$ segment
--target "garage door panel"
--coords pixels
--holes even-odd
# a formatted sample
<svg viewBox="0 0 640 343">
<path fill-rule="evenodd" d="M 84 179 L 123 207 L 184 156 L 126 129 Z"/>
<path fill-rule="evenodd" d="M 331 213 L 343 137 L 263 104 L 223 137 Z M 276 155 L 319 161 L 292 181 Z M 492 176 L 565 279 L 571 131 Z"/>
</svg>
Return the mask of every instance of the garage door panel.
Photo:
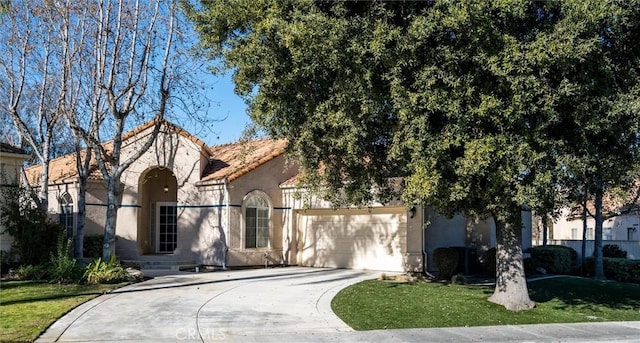
<svg viewBox="0 0 640 343">
<path fill-rule="evenodd" d="M 299 237 L 301 241 L 299 253 L 299 264 L 307 266 L 399 271 L 403 271 L 403 257 L 406 251 L 406 219 L 404 213 L 391 213 L 373 214 L 358 214 L 304 215 L 299 216 Z"/>
</svg>

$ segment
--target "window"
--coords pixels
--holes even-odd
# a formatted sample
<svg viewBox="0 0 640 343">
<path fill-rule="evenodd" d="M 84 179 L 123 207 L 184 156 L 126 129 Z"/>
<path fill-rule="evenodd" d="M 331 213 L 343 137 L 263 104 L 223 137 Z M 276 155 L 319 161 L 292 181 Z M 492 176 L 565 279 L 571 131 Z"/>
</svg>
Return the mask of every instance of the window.
<svg viewBox="0 0 640 343">
<path fill-rule="evenodd" d="M 258 195 L 250 195 L 245 201 L 245 248 L 263 248 L 268 247 L 269 237 L 269 211 L 270 209 L 268 201 L 262 196 Z"/>
<path fill-rule="evenodd" d="M 591 240 L 595 239 L 594 238 L 594 228 L 588 228 L 587 231 L 586 235 L 586 239 Z"/>
<path fill-rule="evenodd" d="M 612 228 L 610 227 L 603 229 L 603 240 L 612 240 L 613 238 L 612 232 Z"/>
<path fill-rule="evenodd" d="M 636 240 L 635 236 L 636 230 L 636 228 L 634 227 L 628 227 L 627 230 L 627 240 Z"/>
<path fill-rule="evenodd" d="M 60 210 L 59 213 L 59 224 L 66 229 L 65 230 L 68 237 L 72 236 L 74 232 L 74 222 L 73 203 L 73 199 L 69 193 L 65 193 L 59 197 Z"/>
<path fill-rule="evenodd" d="M 571 231 L 571 239 L 577 239 L 577 228 L 572 228 Z"/>
</svg>

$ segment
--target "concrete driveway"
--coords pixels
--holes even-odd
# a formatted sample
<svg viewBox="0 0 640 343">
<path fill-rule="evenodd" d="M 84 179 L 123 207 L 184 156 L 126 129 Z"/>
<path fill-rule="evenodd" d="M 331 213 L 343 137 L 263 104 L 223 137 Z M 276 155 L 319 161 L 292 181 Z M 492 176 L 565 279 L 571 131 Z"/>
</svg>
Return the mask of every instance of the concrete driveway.
<svg viewBox="0 0 640 343">
<path fill-rule="evenodd" d="M 204 273 L 181 273 L 157 277 L 149 281 L 129 286 L 94 299 L 78 307 L 56 322 L 39 338 L 37 342 L 277 342 L 521 342 L 598 342 L 603 341 L 640 342 L 640 322 L 602 322 L 563 324 L 520 325 L 390 330 L 354 331 L 333 314 L 330 307 L 331 300 L 340 289 L 362 280 L 376 277 L 378 272 L 289 267 L 282 268 Z"/>
<path fill-rule="evenodd" d="M 39 338 L 39 342 L 119 342 L 128 341 L 169 342 L 182 341 L 210 342 L 221 341 L 280 341 L 305 340 L 314 336 L 353 330 L 333 314 L 330 305 L 331 299 L 340 289 L 364 279 L 376 277 L 378 273 L 353 270 L 288 267 L 280 268 L 204 273 L 183 273 L 157 277 L 148 281 L 128 286 L 92 300 L 75 309 L 56 322 Z"/>
</svg>

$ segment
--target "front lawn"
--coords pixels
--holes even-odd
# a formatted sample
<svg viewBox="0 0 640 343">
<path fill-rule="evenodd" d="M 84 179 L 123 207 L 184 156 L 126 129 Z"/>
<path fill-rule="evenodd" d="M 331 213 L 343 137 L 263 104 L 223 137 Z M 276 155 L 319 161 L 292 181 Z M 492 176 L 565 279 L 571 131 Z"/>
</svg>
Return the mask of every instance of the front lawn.
<svg viewBox="0 0 640 343">
<path fill-rule="evenodd" d="M 562 323 L 596 321 L 640 321 L 640 285 L 571 277 L 559 277 L 529 283 L 530 297 L 537 303 L 537 307 L 531 311 L 512 312 L 499 305 L 488 302 L 487 298 L 493 293 L 493 287 L 473 285 L 447 285 L 439 283 L 398 283 L 374 280 L 365 281 L 342 290 L 332 301 L 332 308 L 339 317 L 355 330 L 472 326 L 547 323 Z"/>
<path fill-rule="evenodd" d="M 109 290 L 120 287 L 125 284 L 107 285 L 82 285 L 74 284 L 64 285 L 30 281 L 16 281 L 6 282 L 0 283 L 0 342 L 30 342 L 34 340 L 51 324 L 57 319 L 75 307 L 82 303 L 98 296 Z"/>
</svg>

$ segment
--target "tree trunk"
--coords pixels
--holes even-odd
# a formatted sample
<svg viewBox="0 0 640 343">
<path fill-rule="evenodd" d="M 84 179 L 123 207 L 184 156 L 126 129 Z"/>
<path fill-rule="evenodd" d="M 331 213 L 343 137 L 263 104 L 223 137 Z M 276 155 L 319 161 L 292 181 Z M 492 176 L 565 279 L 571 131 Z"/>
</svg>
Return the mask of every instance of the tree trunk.
<svg viewBox="0 0 640 343">
<path fill-rule="evenodd" d="M 583 228 L 582 233 L 583 233 L 582 237 L 581 252 L 582 259 L 581 268 L 582 274 L 585 274 L 586 270 L 586 237 L 588 228 L 587 223 L 587 198 L 588 196 L 585 190 L 582 206 L 583 206 L 582 216 Z"/>
<path fill-rule="evenodd" d="M 118 204 L 120 188 L 120 184 L 119 177 L 112 176 L 107 183 L 107 208 L 105 225 L 102 257 L 103 261 L 109 261 L 115 254 L 116 226 L 117 220 Z"/>
<path fill-rule="evenodd" d="M 603 262 L 602 247 L 603 218 L 602 211 L 603 196 L 604 192 L 604 188 L 600 182 L 597 188 L 595 195 L 595 222 L 594 245 L 594 266 L 595 264 L 594 278 L 598 280 L 605 280 L 606 278 L 604 274 Z"/>
<path fill-rule="evenodd" d="M 547 214 L 544 214 L 542 217 L 543 235 L 542 245 L 545 246 L 547 245 L 548 237 L 548 225 Z"/>
<path fill-rule="evenodd" d="M 488 300 L 494 303 L 499 304 L 512 311 L 527 310 L 535 307 L 535 303 L 530 299 L 523 266 L 523 257 L 521 245 L 522 225 L 521 221 L 511 223 L 494 216 L 496 227 L 496 237 L 497 241 L 496 252 L 496 286 L 493 294 Z M 520 219 L 519 211 L 518 215 L 514 217 Z"/>
<path fill-rule="evenodd" d="M 79 183 L 78 198 L 77 205 L 78 207 L 76 215 L 76 230 L 75 243 L 74 256 L 77 260 L 83 258 L 83 252 L 84 230 L 85 225 L 86 221 L 86 189 L 87 177 L 83 173 L 79 173 Z"/>
</svg>

